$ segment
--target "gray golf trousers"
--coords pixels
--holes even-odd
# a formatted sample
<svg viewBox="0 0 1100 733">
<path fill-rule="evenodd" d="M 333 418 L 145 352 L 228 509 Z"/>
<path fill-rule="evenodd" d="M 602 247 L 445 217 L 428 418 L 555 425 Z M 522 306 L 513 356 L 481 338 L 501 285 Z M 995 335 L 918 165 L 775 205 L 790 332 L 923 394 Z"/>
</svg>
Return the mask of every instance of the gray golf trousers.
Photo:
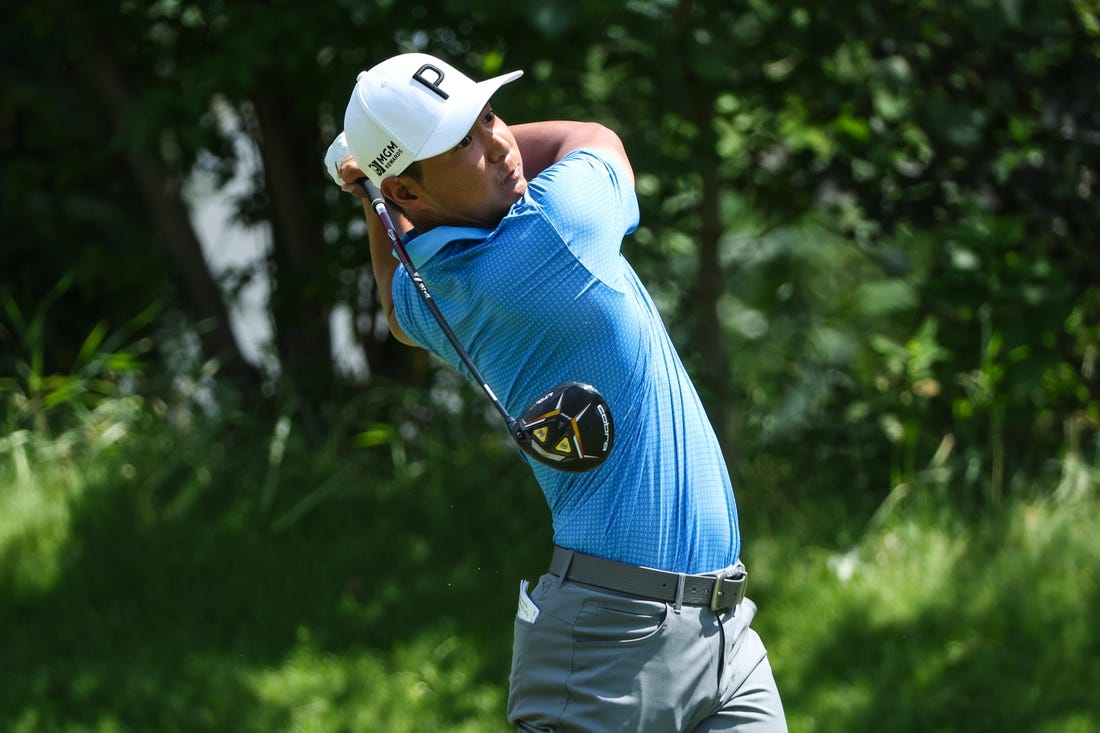
<svg viewBox="0 0 1100 733">
<path fill-rule="evenodd" d="M 782 704 L 763 643 L 750 626 L 757 607 L 747 598 L 737 608 L 717 613 L 705 607 L 683 605 L 678 611 L 670 604 L 629 597 L 588 587 L 546 574 L 520 604 L 530 601 L 538 610 L 537 617 L 521 613 L 516 618 L 507 720 L 520 731 L 567 733 L 643 732 L 652 733 L 735 731 L 746 733 L 777 733 L 787 731 Z"/>
</svg>

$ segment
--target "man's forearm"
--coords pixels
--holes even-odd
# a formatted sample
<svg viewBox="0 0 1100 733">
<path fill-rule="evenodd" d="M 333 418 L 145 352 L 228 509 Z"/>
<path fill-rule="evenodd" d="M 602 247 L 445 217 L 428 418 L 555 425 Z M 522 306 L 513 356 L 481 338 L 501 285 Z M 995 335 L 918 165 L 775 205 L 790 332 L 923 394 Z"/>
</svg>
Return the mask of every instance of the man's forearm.
<svg viewBox="0 0 1100 733">
<path fill-rule="evenodd" d="M 364 198 L 362 201 L 368 226 L 368 237 L 373 277 L 378 291 L 379 300 L 391 332 L 398 341 L 410 345 L 418 345 L 408 337 L 400 327 L 397 321 L 392 295 L 392 285 L 398 261 L 392 254 L 392 243 L 380 219 L 368 199 Z M 402 232 L 395 232 L 399 237 Z M 395 221 L 395 226 L 401 225 Z"/>
</svg>

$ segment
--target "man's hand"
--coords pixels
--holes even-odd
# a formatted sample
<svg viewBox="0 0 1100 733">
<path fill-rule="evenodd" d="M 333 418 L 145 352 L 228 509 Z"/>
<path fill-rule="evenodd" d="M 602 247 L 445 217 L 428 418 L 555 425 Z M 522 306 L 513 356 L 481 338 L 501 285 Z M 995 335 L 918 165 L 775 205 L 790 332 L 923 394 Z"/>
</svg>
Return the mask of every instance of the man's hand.
<svg viewBox="0 0 1100 733">
<path fill-rule="evenodd" d="M 364 188 L 359 182 L 365 175 L 351 153 L 347 145 L 345 134 L 341 132 L 330 145 L 324 159 L 325 167 L 334 181 L 346 192 L 365 200 L 368 196 Z"/>
</svg>

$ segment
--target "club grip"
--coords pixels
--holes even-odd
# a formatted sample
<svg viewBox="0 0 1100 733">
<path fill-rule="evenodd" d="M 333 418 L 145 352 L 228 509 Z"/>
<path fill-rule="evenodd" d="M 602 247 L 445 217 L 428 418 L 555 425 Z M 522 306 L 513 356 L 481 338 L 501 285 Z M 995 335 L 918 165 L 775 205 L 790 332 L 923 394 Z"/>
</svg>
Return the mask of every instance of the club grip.
<svg viewBox="0 0 1100 733">
<path fill-rule="evenodd" d="M 367 177 L 359 178 L 359 181 L 364 187 L 371 201 L 372 206 L 376 207 L 381 204 L 384 205 L 384 200 L 383 195 L 377 185 L 376 185 Z"/>
</svg>

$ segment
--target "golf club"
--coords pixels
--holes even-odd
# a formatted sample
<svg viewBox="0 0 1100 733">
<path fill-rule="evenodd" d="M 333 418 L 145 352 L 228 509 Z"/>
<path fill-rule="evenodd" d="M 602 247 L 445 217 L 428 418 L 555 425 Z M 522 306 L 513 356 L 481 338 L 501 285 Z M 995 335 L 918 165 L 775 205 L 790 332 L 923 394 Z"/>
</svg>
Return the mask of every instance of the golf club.
<svg viewBox="0 0 1100 733">
<path fill-rule="evenodd" d="M 555 386 L 532 402 L 518 419 L 512 417 L 477 368 L 446 320 L 409 256 L 397 233 L 380 189 L 365 176 L 358 181 L 365 189 L 399 260 L 414 284 L 420 296 L 458 356 L 504 420 L 511 436 L 521 450 L 542 464 L 567 472 L 583 472 L 600 466 L 609 455 L 614 443 L 614 425 L 609 405 L 594 386 L 578 382 L 568 382 Z M 346 156 L 337 156 L 338 161 L 346 160 Z"/>
</svg>

